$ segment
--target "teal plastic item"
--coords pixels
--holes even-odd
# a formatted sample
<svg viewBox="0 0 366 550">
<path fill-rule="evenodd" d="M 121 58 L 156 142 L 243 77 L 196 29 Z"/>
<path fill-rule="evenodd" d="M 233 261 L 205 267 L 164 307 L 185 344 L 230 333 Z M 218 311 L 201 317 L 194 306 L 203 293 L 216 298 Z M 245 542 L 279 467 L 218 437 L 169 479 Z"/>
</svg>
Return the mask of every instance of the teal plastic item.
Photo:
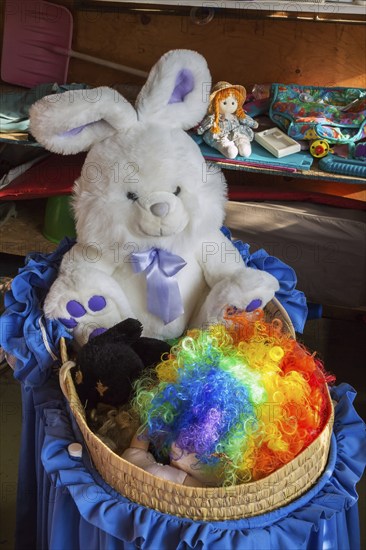
<svg viewBox="0 0 366 550">
<path fill-rule="evenodd" d="M 247 166 L 254 165 L 252 166 L 275 167 L 296 170 L 309 170 L 313 162 L 313 157 L 308 152 L 302 151 L 281 158 L 277 158 L 257 143 L 255 141 L 251 142 L 252 152 L 249 158 L 238 156 L 234 159 L 229 161 L 218 151 L 204 143 L 199 143 L 201 152 L 205 158 L 213 159 L 213 158 L 223 162 L 235 162 L 239 165 L 242 164 Z M 196 142 L 199 141 L 194 138 Z"/>
<path fill-rule="evenodd" d="M 362 178 L 366 178 L 366 162 L 361 160 L 343 158 L 335 155 L 329 155 L 322 158 L 319 162 L 319 168 L 327 172 L 335 173 Z"/>
<path fill-rule="evenodd" d="M 43 235 L 52 242 L 57 244 L 65 237 L 76 238 L 76 232 L 74 219 L 72 213 L 70 202 L 71 197 L 68 195 L 64 195 L 49 197 L 47 201 L 43 230 Z"/>
</svg>

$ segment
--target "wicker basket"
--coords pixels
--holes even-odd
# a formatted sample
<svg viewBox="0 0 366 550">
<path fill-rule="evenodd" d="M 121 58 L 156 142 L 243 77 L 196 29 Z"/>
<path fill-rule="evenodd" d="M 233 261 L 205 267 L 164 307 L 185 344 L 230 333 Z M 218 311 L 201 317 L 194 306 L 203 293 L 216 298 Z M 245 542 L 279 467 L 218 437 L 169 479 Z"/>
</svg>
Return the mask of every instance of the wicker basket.
<svg viewBox="0 0 366 550">
<path fill-rule="evenodd" d="M 74 415 L 96 468 L 107 483 L 122 495 L 139 504 L 161 512 L 195 520 L 214 521 L 226 521 L 263 514 L 285 505 L 304 494 L 316 481 L 322 473 L 327 462 L 333 423 L 333 406 L 330 407 L 331 414 L 323 430 L 315 440 L 291 462 L 261 480 L 244 484 L 227 487 L 200 488 L 184 486 L 159 478 L 122 459 L 107 447 L 88 427 L 84 410 L 78 397 L 70 372 L 75 365 L 72 361 L 67 361 L 66 349 L 64 345 L 61 350 L 63 363 L 60 373 L 60 385 Z M 292 324 L 286 313 L 277 301 L 273 300 L 266 308 L 266 319 L 280 318 L 283 329 L 294 336 Z"/>
</svg>

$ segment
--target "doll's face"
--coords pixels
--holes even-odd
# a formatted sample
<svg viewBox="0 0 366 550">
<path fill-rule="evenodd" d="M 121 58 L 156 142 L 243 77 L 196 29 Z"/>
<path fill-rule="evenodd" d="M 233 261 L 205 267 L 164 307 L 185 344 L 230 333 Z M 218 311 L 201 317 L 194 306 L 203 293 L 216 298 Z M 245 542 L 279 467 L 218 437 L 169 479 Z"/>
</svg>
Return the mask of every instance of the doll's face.
<svg viewBox="0 0 366 550">
<path fill-rule="evenodd" d="M 229 114 L 235 113 L 238 107 L 238 102 L 234 95 L 229 95 L 229 96 L 219 101 L 219 107 L 220 113 L 224 115 L 225 116 Z"/>
</svg>

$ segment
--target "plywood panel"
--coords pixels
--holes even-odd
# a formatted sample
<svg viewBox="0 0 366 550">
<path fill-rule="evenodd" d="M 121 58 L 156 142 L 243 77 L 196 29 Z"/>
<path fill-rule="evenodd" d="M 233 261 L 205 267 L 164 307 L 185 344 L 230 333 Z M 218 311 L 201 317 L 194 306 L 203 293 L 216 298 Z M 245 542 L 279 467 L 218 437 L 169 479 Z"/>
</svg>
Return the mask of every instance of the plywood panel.
<svg viewBox="0 0 366 550">
<path fill-rule="evenodd" d="M 189 15 L 168 15 L 136 13 L 126 13 L 120 6 L 115 13 L 104 11 L 102 7 L 95 12 L 75 9 L 73 0 L 52 0 L 67 7 L 72 11 L 74 20 L 73 49 L 148 71 L 162 54 L 172 48 L 189 48 L 199 51 L 207 58 L 214 80 L 228 80 L 250 86 L 255 83 L 274 82 L 297 82 L 303 84 L 355 86 L 366 87 L 366 25 L 266 19 L 249 20 L 245 17 L 264 16 L 258 12 L 251 13 L 240 10 L 232 14 L 224 11 L 216 15 L 208 25 L 197 25 Z M 122 83 L 141 84 L 141 79 L 89 63 L 71 60 L 69 74 L 69 81 L 87 82 L 93 85 Z M 0 0 L 0 29 L 5 2 Z"/>
<path fill-rule="evenodd" d="M 200 52 L 206 57 L 214 80 L 226 80 L 243 84 L 249 87 L 254 83 L 273 82 L 296 82 L 304 84 L 353 86 L 366 87 L 366 26 L 336 23 L 317 23 L 304 21 L 268 20 L 248 20 L 241 17 L 216 16 L 212 22 L 206 25 L 197 25 L 186 15 L 142 15 L 127 13 L 114 13 L 77 11 L 75 15 L 74 49 L 148 71 L 161 55 L 170 49 L 179 48 L 189 48 Z M 72 61 L 70 67 L 70 80 L 88 81 L 92 84 L 141 83 L 139 78 L 78 61 Z"/>
</svg>

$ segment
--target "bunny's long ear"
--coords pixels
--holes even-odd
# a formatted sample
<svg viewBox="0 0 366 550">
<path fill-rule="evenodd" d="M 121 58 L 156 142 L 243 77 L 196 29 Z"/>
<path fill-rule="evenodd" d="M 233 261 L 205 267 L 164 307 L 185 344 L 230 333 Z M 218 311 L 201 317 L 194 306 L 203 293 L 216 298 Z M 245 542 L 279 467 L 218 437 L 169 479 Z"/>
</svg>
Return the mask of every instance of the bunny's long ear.
<svg viewBox="0 0 366 550">
<path fill-rule="evenodd" d="M 211 85 L 211 76 L 205 59 L 199 53 L 189 50 L 172 50 L 164 55 L 153 67 L 145 84 L 136 101 L 136 108 L 139 120 L 146 121 L 159 121 L 173 127 L 179 127 L 187 130 L 200 122 L 206 113 L 208 106 L 208 101 Z"/>
<path fill-rule="evenodd" d="M 94 89 L 72 90 L 59 94 L 47 96 L 36 102 L 30 109 L 30 131 L 39 143 L 52 152 L 66 154 L 75 154 L 79 152 L 89 150 L 92 145 L 103 140 L 117 131 L 126 128 L 137 121 L 137 114 L 133 107 L 119 94 L 113 89 L 106 87 L 100 87 Z"/>
</svg>

